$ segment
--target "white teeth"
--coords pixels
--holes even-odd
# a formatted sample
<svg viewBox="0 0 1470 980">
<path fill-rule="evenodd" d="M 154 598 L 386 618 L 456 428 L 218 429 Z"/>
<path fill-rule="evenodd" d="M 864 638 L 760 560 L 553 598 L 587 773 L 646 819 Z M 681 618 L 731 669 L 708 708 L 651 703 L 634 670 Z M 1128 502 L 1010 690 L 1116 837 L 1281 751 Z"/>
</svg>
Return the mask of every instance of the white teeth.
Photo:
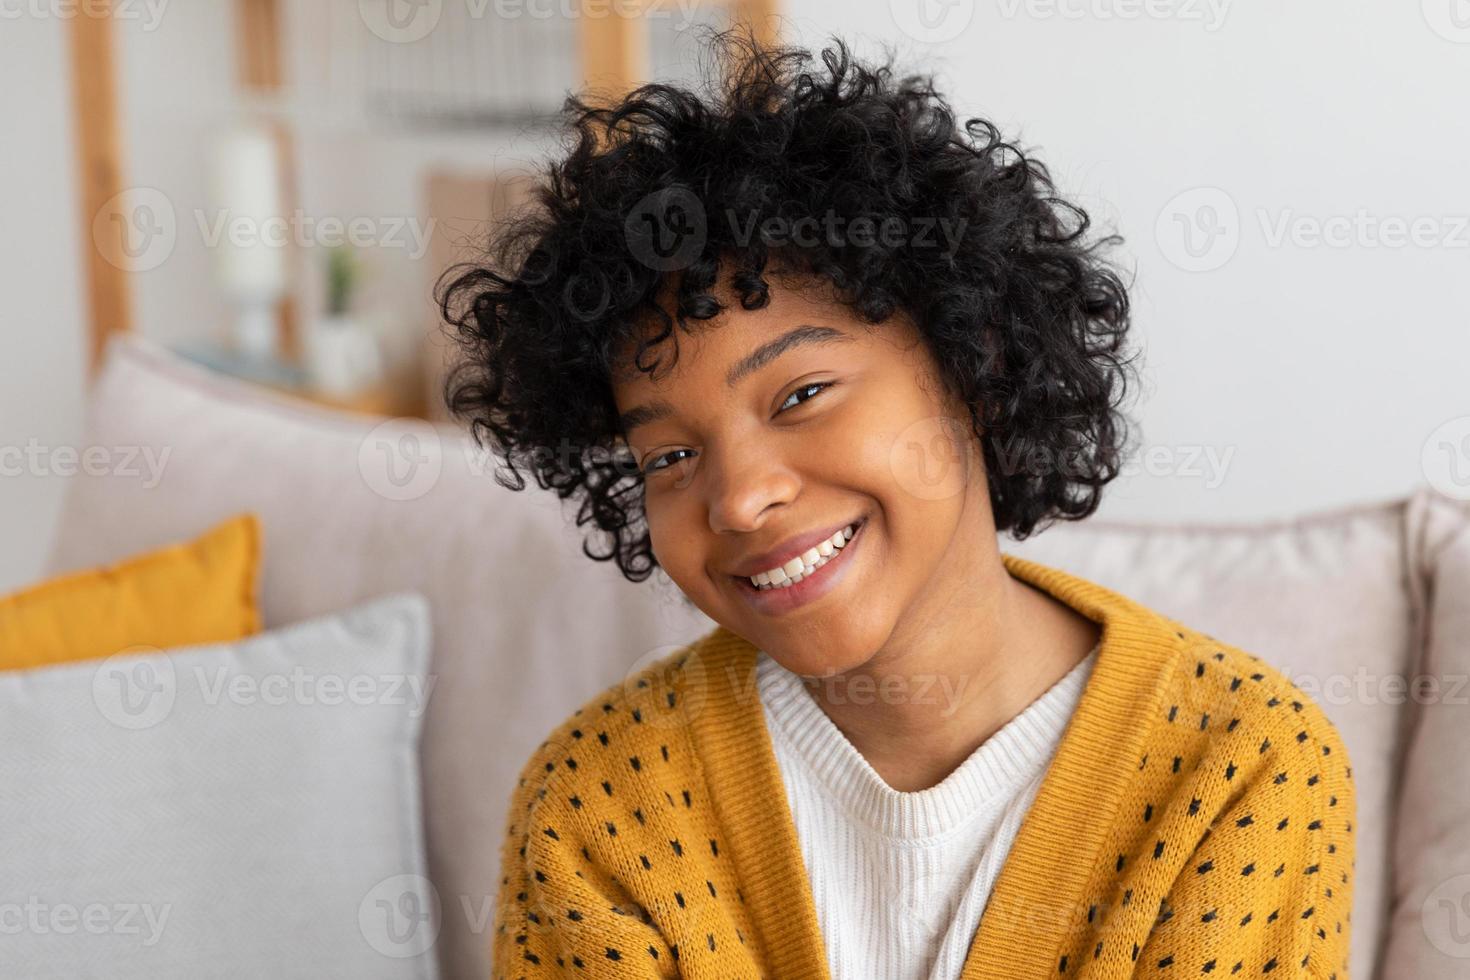
<svg viewBox="0 0 1470 980">
<path fill-rule="evenodd" d="M 783 588 L 798 583 L 824 564 L 851 540 L 856 528 L 855 523 L 835 533 L 832 537 L 821 542 L 798 557 L 792 559 L 783 565 L 750 577 L 751 584 L 760 589 Z"/>
</svg>

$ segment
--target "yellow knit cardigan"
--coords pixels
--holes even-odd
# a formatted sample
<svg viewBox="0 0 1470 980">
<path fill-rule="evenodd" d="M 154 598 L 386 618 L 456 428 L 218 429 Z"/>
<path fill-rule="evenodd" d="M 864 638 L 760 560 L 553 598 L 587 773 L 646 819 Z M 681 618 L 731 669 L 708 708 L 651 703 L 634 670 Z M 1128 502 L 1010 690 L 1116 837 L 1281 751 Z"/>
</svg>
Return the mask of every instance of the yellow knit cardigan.
<svg viewBox="0 0 1470 980">
<path fill-rule="evenodd" d="M 1055 596 L 1104 628 L 1095 668 L 992 891 L 963 967 L 964 980 L 1223 976 L 1346 980 L 1354 851 L 1355 794 L 1349 759 L 1338 734 L 1317 705 L 1284 676 L 1254 656 L 1190 629 L 1114 591 L 1047 566 L 1002 553 L 1008 573 Z M 755 684 L 755 647 L 721 626 L 592 699 L 554 730 L 525 766 L 509 808 L 493 937 L 494 977 L 828 978 L 827 961 L 809 883 Z"/>
</svg>

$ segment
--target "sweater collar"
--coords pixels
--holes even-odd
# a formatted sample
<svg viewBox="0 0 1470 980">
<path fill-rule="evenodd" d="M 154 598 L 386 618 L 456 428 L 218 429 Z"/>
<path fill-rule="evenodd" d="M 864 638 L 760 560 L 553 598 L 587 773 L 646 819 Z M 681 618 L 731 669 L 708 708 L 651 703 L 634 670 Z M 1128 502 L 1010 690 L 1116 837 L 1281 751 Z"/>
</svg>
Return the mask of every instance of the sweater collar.
<svg viewBox="0 0 1470 980">
<path fill-rule="evenodd" d="M 1088 682 L 993 889 L 962 970 L 962 980 L 1008 980 L 1015 976 L 1052 976 L 1068 943 L 1086 923 L 1087 884 L 1149 734 L 1143 719 L 1155 718 L 1179 637 L 1171 622 L 1127 597 L 1055 568 L 1003 553 L 1004 565 L 1011 576 L 1041 589 L 1103 627 L 1100 644 Z M 698 640 L 684 664 L 685 708 L 717 816 L 724 831 L 749 913 L 759 932 L 774 976 L 829 980 L 826 953 L 794 823 L 764 717 L 758 687 L 758 648 L 722 626 Z"/>
<path fill-rule="evenodd" d="M 789 763 L 803 767 L 847 817 L 880 835 L 913 843 L 943 835 L 971 822 L 980 812 L 1005 806 L 1045 770 L 1095 662 L 1095 649 L 1009 721 L 994 732 L 938 784 L 919 791 L 898 791 L 889 785 L 822 709 L 805 680 L 762 652 L 758 657 L 757 674 L 769 732 L 790 752 Z"/>
</svg>

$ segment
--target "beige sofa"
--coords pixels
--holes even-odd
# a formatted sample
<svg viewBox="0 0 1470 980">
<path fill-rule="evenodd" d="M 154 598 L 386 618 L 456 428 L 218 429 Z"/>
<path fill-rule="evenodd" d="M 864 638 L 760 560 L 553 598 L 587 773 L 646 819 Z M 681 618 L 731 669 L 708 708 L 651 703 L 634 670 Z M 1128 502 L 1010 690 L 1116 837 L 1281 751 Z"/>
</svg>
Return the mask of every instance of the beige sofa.
<svg viewBox="0 0 1470 980">
<path fill-rule="evenodd" d="M 508 795 L 521 764 L 548 730 L 586 697 L 713 626 L 663 578 L 632 586 L 611 565 L 584 558 L 572 508 L 533 486 L 518 494 L 496 484 L 493 464 L 454 428 L 400 419 L 383 422 L 316 409 L 209 373 L 144 340 L 115 340 L 91 400 L 86 443 L 168 452 L 157 485 L 137 474 L 81 475 L 71 485 L 49 570 L 84 567 L 197 533 L 232 512 L 253 510 L 265 529 L 261 600 L 267 628 L 324 613 L 391 591 L 414 588 L 429 598 L 433 616 L 435 689 L 421 746 L 429 866 L 442 909 L 437 948 L 445 977 L 486 977 L 499 847 Z M 1025 543 L 1002 539 L 1001 548 L 1094 578 L 1277 664 L 1322 704 L 1344 735 L 1359 783 L 1358 847 L 1352 950 L 1356 979 L 1419 980 L 1470 976 L 1470 659 L 1470 508 L 1424 489 L 1410 497 L 1270 523 L 1220 527 L 1089 522 L 1059 526 Z M 1403 685 L 1420 674 L 1433 679 L 1433 691 Z"/>
</svg>

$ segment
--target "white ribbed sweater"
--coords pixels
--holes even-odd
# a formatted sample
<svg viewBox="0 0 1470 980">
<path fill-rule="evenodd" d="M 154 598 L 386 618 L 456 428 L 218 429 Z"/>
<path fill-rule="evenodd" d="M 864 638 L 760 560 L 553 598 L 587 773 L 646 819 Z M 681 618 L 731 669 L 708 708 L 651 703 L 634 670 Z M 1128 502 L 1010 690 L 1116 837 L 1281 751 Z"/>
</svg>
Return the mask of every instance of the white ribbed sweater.
<svg viewBox="0 0 1470 980">
<path fill-rule="evenodd" d="M 990 892 L 1090 675 L 1097 653 L 1096 647 L 1066 675 L 989 738 L 937 786 L 918 792 L 900 792 L 890 788 L 820 707 L 800 678 L 760 651 L 757 665 L 758 690 L 813 892 L 832 980 L 954 980 L 958 978 Z"/>
</svg>

